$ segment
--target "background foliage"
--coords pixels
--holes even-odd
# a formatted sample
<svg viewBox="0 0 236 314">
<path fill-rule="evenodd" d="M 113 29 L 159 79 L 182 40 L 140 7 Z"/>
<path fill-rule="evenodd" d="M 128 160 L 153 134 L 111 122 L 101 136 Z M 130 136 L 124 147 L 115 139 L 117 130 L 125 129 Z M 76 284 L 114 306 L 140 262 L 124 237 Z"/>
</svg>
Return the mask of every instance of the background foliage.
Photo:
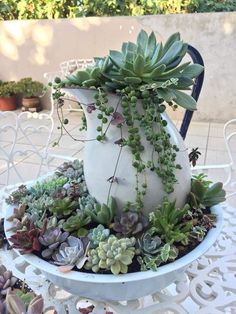
<svg viewBox="0 0 236 314">
<path fill-rule="evenodd" d="M 141 15 L 164 14 L 175 13 L 209 12 L 232 11 L 236 11 L 236 0 L 98 0 L 94 1 L 88 0 L 17 0 L 0 0 L 0 20 L 25 19 L 44 19 L 67 18 L 71 18 L 85 16 L 97 16 L 132 15 L 136 16 Z"/>
</svg>

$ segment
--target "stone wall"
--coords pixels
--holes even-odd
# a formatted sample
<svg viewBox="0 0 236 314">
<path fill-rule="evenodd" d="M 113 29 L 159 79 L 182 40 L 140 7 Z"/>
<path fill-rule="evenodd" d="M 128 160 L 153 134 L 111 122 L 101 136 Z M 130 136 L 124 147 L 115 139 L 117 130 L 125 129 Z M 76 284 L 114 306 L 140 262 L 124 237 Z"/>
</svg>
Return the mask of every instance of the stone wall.
<svg viewBox="0 0 236 314">
<path fill-rule="evenodd" d="M 29 76 L 44 82 L 43 73 L 53 71 L 58 71 L 59 63 L 65 60 L 76 58 L 89 58 L 106 55 L 110 49 L 120 49 L 122 42 L 135 39 L 141 27 L 148 31 L 154 30 L 157 36 L 165 41 L 170 34 L 177 31 L 181 33 L 183 40 L 188 42 L 197 48 L 202 54 L 205 64 L 205 80 L 203 89 L 199 100 L 198 111 L 193 115 L 196 120 L 225 121 L 236 116 L 236 12 L 230 13 L 216 13 L 176 15 L 163 15 L 136 17 L 119 17 L 89 18 L 50 20 L 10 21 L 0 21 L 0 79 L 7 80 Z M 44 106 L 49 106 L 48 99 L 44 98 Z"/>
</svg>

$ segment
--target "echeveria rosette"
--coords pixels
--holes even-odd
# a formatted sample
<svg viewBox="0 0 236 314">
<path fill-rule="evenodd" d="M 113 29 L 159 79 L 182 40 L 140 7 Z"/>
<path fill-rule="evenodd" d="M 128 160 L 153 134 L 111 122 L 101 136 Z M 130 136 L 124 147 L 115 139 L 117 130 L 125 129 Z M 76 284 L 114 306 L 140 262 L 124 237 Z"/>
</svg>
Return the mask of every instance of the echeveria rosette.
<svg viewBox="0 0 236 314">
<path fill-rule="evenodd" d="M 58 227 L 54 228 L 48 228 L 39 238 L 39 242 L 45 247 L 42 251 L 41 254 L 43 258 L 50 259 L 61 243 L 65 242 L 69 235 L 69 233 L 67 232 L 62 232 L 62 230 Z"/>
<path fill-rule="evenodd" d="M 93 248 L 97 247 L 99 244 L 101 242 L 105 240 L 109 237 L 110 233 L 110 230 L 105 228 L 103 225 L 99 224 L 96 228 L 93 228 L 93 229 L 89 231 L 88 237 L 91 242 L 90 247 Z"/>
<path fill-rule="evenodd" d="M 146 228 L 148 224 L 148 222 L 147 218 L 140 213 L 133 212 L 131 211 L 126 211 L 128 212 L 124 212 L 119 216 L 115 216 L 114 218 L 114 222 L 112 225 L 113 230 L 116 232 L 125 236 L 129 236 L 138 234 Z"/>
<path fill-rule="evenodd" d="M 173 101 L 179 105 L 187 109 L 192 110 L 196 110 L 196 101 L 190 96 L 180 90 L 188 90 L 194 83 L 194 79 L 203 71 L 203 67 L 198 64 L 191 64 L 188 62 L 180 65 L 187 51 L 188 45 L 180 39 L 180 34 L 176 33 L 170 36 L 164 45 L 157 42 L 154 32 L 149 35 L 142 29 L 137 37 L 137 43 L 127 42 L 123 43 L 121 51 L 111 50 L 109 54 L 106 58 L 99 58 L 100 68 L 96 62 L 94 66 L 67 77 L 63 84 L 69 86 L 74 85 L 90 87 L 90 86 L 107 88 L 109 90 L 115 92 L 131 85 L 136 89 L 141 88 L 142 91 L 146 89 L 153 89 L 157 90 L 159 97 L 169 103 Z"/>
<path fill-rule="evenodd" d="M 73 236 L 69 236 L 66 241 L 61 244 L 57 252 L 53 254 L 52 258 L 53 258 L 55 264 L 59 266 L 59 270 L 63 272 L 68 271 L 69 271 L 75 267 L 75 266 L 79 269 L 81 269 L 84 265 L 87 259 L 87 251 L 89 246 L 89 242 L 88 238 L 85 237 L 81 238 L 77 238 Z"/>
<path fill-rule="evenodd" d="M 138 239 L 138 244 L 140 251 L 143 255 L 154 255 L 158 253 L 163 245 L 163 243 L 160 237 L 156 235 L 155 234 L 154 230 L 150 230 L 152 229 L 149 230 L 142 234 L 141 238 Z"/>
<path fill-rule="evenodd" d="M 106 241 L 100 242 L 98 247 L 94 249 L 88 250 L 88 260 L 85 265 L 85 268 L 90 270 L 90 269 L 94 272 L 98 272 L 101 270 L 107 270 L 111 271 L 114 275 L 118 275 L 120 273 L 128 273 L 128 267 L 132 262 L 135 255 L 135 246 L 136 240 L 134 237 L 130 238 L 126 238 L 118 239 L 115 235 L 111 235 Z"/>
</svg>

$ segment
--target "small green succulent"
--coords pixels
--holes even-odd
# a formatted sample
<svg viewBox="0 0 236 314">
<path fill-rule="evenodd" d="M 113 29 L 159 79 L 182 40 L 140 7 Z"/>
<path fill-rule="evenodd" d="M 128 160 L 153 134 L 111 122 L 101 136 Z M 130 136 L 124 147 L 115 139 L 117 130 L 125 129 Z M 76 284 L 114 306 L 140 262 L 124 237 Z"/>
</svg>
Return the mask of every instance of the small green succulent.
<svg viewBox="0 0 236 314">
<path fill-rule="evenodd" d="M 85 206 L 85 212 L 89 215 L 90 215 L 92 220 L 97 223 L 108 226 L 110 225 L 114 217 L 116 211 L 117 205 L 115 199 L 112 197 L 110 197 L 108 205 L 104 204 L 94 203 L 96 204 L 89 204 Z"/>
<path fill-rule="evenodd" d="M 89 238 L 91 242 L 90 247 L 93 248 L 97 247 L 98 246 L 100 242 L 104 241 L 108 238 L 110 234 L 110 230 L 105 228 L 103 225 L 99 224 L 96 228 L 94 228 L 89 231 L 88 238 Z"/>
<path fill-rule="evenodd" d="M 44 194 L 49 195 L 53 193 L 54 191 L 60 187 L 64 187 L 62 186 L 69 180 L 65 177 L 51 177 L 47 179 L 40 182 L 38 182 L 30 188 L 30 194 L 37 198 L 41 197 Z"/>
<path fill-rule="evenodd" d="M 79 160 L 76 159 L 76 160 L 68 162 L 64 162 L 62 165 L 57 168 L 55 174 L 60 177 L 65 177 L 70 180 L 73 180 L 79 183 L 84 181 L 83 162 Z"/>
<path fill-rule="evenodd" d="M 160 249 L 158 254 L 154 256 L 146 255 L 144 257 L 138 256 L 138 258 L 137 259 L 141 266 L 141 271 L 151 270 L 156 271 L 157 271 L 157 267 L 164 263 L 168 262 L 169 261 L 173 261 L 177 258 L 178 254 L 178 249 L 174 246 L 167 243 L 163 246 Z"/>
<path fill-rule="evenodd" d="M 86 213 L 82 212 L 77 212 L 76 215 L 71 216 L 64 222 L 62 226 L 65 231 L 72 233 L 79 237 L 87 235 L 88 231 L 85 227 L 87 225 L 91 222 L 91 218 Z"/>
<path fill-rule="evenodd" d="M 172 244 L 175 242 L 180 242 L 185 245 L 188 241 L 188 237 L 193 225 L 192 221 L 184 221 L 185 216 L 187 215 L 190 207 L 187 203 L 183 208 L 176 208 L 175 202 L 170 202 L 165 200 L 162 204 L 158 206 L 156 210 L 149 215 L 150 222 L 153 229 L 158 236 L 166 243 Z"/>
<path fill-rule="evenodd" d="M 78 203 L 74 201 L 73 201 L 67 197 L 66 198 L 58 200 L 54 200 L 53 204 L 52 205 L 49 209 L 56 217 L 62 217 L 70 215 L 71 213 L 75 211 L 78 206 Z"/>
<path fill-rule="evenodd" d="M 88 250 L 88 260 L 86 264 L 85 263 L 85 268 L 90 270 L 90 269 L 94 272 L 99 272 L 99 270 L 110 270 L 114 275 L 118 275 L 120 273 L 128 273 L 128 265 L 130 265 L 135 255 L 135 246 L 136 240 L 134 237 L 130 238 L 125 238 L 119 239 L 115 236 L 111 235 L 106 241 L 100 242 L 98 247 L 94 249 Z"/>
<path fill-rule="evenodd" d="M 158 253 L 163 245 L 163 243 L 160 237 L 154 234 L 156 232 L 153 230 L 149 229 L 149 230 L 142 234 L 141 238 L 138 239 L 138 244 L 139 248 L 143 255 L 154 255 Z"/>
<path fill-rule="evenodd" d="M 209 186 L 205 184 L 202 180 L 197 179 L 193 179 L 191 185 L 191 190 L 188 196 L 188 202 L 193 208 L 210 207 L 219 203 L 225 201 L 225 196 L 226 194 L 224 189 L 223 188 L 223 184 L 220 182 L 218 182 Z"/>
<path fill-rule="evenodd" d="M 21 203 L 22 198 L 23 198 L 30 193 L 29 192 L 28 188 L 24 185 L 20 185 L 17 189 L 18 190 L 13 191 L 5 200 L 6 203 L 8 204 L 12 204 L 17 205 Z"/>
</svg>

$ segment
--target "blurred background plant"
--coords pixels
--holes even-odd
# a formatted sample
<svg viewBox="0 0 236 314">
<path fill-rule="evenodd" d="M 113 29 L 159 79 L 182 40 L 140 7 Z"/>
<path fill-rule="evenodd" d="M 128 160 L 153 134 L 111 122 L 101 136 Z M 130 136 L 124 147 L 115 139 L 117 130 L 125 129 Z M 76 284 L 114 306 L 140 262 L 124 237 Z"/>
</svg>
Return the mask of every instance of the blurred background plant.
<svg viewBox="0 0 236 314">
<path fill-rule="evenodd" d="M 85 0 L 17 0 L 2 0 L 0 3 L 0 20 L 27 19 L 45 19 L 68 18 L 72 18 L 86 16 L 113 16 L 117 15 L 132 16 L 162 14 L 184 13 L 205 12 L 236 11 L 236 4 L 235 0 L 128 0 L 99 0 L 95 1 Z"/>
</svg>

